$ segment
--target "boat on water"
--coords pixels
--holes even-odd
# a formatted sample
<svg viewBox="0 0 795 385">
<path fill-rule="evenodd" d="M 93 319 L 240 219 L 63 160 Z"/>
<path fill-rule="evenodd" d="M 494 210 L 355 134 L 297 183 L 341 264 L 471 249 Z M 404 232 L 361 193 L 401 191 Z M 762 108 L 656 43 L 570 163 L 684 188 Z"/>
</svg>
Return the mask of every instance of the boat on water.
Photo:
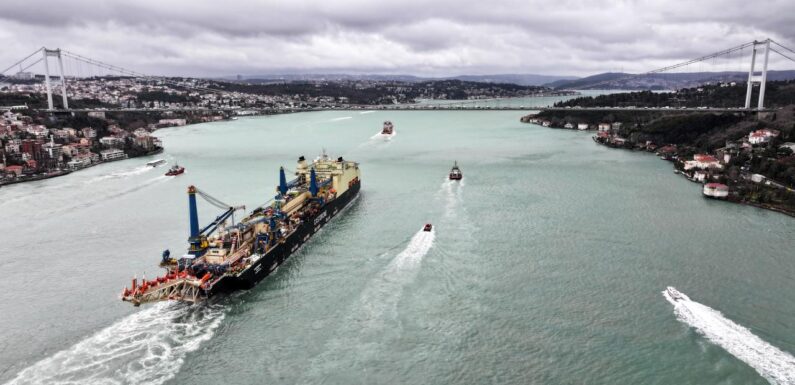
<svg viewBox="0 0 795 385">
<path fill-rule="evenodd" d="M 689 297 L 682 293 L 673 287 L 670 286 L 666 288 L 665 293 L 675 302 L 689 300 Z"/>
<path fill-rule="evenodd" d="M 383 129 L 382 127 L 381 135 L 391 136 L 394 135 L 394 127 L 392 122 L 390 121 L 385 121 L 383 124 Z"/>
<path fill-rule="evenodd" d="M 174 164 L 165 174 L 167 176 L 175 176 L 184 173 L 185 169 L 184 167 L 178 165 L 178 164 Z"/>
<path fill-rule="evenodd" d="M 432 224 L 430 223 L 428 223 L 424 225 L 423 231 L 428 232 L 432 231 Z"/>
<path fill-rule="evenodd" d="M 165 164 L 167 160 L 163 159 L 157 159 L 146 163 L 147 166 L 156 167 L 162 164 Z"/>
<path fill-rule="evenodd" d="M 457 164 L 457 161 L 455 161 L 453 166 L 449 174 L 449 179 L 452 180 L 461 180 L 463 176 L 463 175 L 460 169 Z"/>
<path fill-rule="evenodd" d="M 226 204 L 193 186 L 188 187 L 190 234 L 187 253 L 175 259 L 168 250 L 164 251 L 160 265 L 165 269 L 164 275 L 151 280 L 132 280 L 132 286 L 124 289 L 121 299 L 137 306 L 146 303 L 172 300 L 195 303 L 220 293 L 251 288 L 274 271 L 327 223 L 344 209 L 358 194 L 361 186 L 359 164 L 339 157 L 335 161 L 324 154 L 309 165 L 303 156 L 299 158 L 294 179 L 287 181 L 284 168 L 280 168 L 280 180 L 275 197 L 269 202 L 256 208 L 237 223 L 234 219 L 234 213 L 245 208 Z M 225 211 L 206 226 L 200 228 L 197 209 L 197 195 Z"/>
</svg>

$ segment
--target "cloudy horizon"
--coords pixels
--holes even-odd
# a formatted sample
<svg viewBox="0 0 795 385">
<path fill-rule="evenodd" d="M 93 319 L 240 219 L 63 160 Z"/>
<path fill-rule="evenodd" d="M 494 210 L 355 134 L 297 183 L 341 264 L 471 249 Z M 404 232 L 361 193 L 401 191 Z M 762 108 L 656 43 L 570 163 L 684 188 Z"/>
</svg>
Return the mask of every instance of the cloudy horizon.
<svg viewBox="0 0 795 385">
<path fill-rule="evenodd" d="M 769 38 L 794 49 L 795 31 L 791 26 L 794 6 L 788 1 L 769 1 L 748 6 L 746 2 L 706 1 L 695 3 L 656 1 L 616 1 L 600 4 L 564 0 L 556 2 L 503 1 L 496 4 L 449 0 L 427 3 L 419 0 L 372 2 L 358 0 L 329 3 L 298 1 L 286 3 L 226 0 L 222 7 L 180 0 L 167 2 L 148 0 L 133 2 L 76 0 L 68 2 L 10 0 L 0 7 L 0 36 L 5 43 L 0 67 L 5 68 L 40 47 L 59 48 L 144 73 L 163 75 L 220 76 L 296 73 L 403 74 L 422 76 L 484 75 L 501 73 L 582 76 L 605 72 L 641 72 L 711 53 L 757 39 Z M 686 71 L 711 70 L 747 71 L 749 48 L 742 52 Z M 771 55 L 771 70 L 795 69 L 795 63 Z"/>
</svg>

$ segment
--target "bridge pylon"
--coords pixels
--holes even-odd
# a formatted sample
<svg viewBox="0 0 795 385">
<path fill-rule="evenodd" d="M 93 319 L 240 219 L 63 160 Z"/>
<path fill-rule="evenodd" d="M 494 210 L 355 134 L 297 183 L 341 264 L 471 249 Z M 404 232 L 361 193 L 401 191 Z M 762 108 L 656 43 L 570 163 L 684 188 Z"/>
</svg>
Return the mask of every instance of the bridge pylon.
<svg viewBox="0 0 795 385">
<path fill-rule="evenodd" d="M 49 57 L 53 56 L 57 58 L 58 62 L 58 73 L 60 77 L 60 84 L 62 91 L 63 108 L 67 110 L 69 109 L 67 95 L 66 82 L 63 67 L 63 63 L 60 49 L 56 49 L 52 50 L 44 48 L 41 48 L 45 72 L 45 82 L 48 104 L 48 110 L 54 110 L 52 91 L 52 87 L 50 82 Z"/>
<path fill-rule="evenodd" d="M 745 109 L 750 109 L 753 85 L 757 83 L 760 84 L 760 90 L 757 109 L 762 111 L 764 108 L 764 100 L 767 74 L 769 54 L 770 50 L 770 38 L 763 41 L 754 41 L 751 58 L 751 64 L 748 77 L 746 100 L 745 101 Z M 764 56 L 761 74 L 757 75 L 755 70 L 757 51 L 763 46 L 764 48 Z"/>
</svg>

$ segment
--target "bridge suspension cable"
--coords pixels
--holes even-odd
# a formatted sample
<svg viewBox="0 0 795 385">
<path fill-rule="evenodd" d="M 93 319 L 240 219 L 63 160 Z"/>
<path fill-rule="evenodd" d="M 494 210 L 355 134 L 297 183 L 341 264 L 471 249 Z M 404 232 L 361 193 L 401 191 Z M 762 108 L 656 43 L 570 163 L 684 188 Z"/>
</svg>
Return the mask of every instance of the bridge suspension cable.
<svg viewBox="0 0 795 385">
<path fill-rule="evenodd" d="M 40 54 L 44 47 L 41 47 L 30 54 L 24 58 L 18 61 L 2 71 L 0 71 L 0 74 L 4 74 L 13 68 L 20 65 L 32 57 L 37 54 Z M 38 60 L 38 61 L 33 64 L 35 64 L 41 61 L 41 59 Z M 29 65 L 30 66 L 26 67 L 24 68 L 26 69 L 33 65 Z M 19 72 L 25 71 L 24 70 L 24 69 L 20 71 Z"/>
<path fill-rule="evenodd" d="M 622 81 L 649 75 L 661 73 L 690 65 L 696 63 L 702 62 L 725 55 L 728 55 L 734 52 L 741 51 L 758 43 L 755 41 L 751 41 L 737 46 L 713 53 L 672 65 L 637 74 L 632 74 L 617 78 L 610 79 L 585 85 L 586 87 L 591 88 L 599 85 L 611 83 L 618 81 Z M 564 88 L 564 90 L 571 90 L 571 88 Z"/>
<path fill-rule="evenodd" d="M 795 54 L 795 50 L 789 48 L 775 41 L 771 40 L 771 42 L 780 48 L 785 50 L 793 54 Z M 795 62 L 795 59 L 773 48 L 770 48 L 771 51 L 777 53 L 783 57 L 784 57 L 791 61 Z"/>
</svg>

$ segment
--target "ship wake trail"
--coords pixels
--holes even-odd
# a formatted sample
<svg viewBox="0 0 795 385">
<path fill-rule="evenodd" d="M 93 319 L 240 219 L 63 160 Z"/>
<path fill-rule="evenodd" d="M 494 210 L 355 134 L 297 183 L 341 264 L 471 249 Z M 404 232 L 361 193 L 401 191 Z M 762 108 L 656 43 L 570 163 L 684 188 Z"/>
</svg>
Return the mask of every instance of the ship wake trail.
<svg viewBox="0 0 795 385">
<path fill-rule="evenodd" d="M 335 337 L 327 341 L 325 352 L 312 359 L 311 369 L 304 374 L 304 378 L 299 382 L 310 383 L 322 380 L 328 381 L 329 376 L 350 368 L 350 359 L 356 360 L 356 365 L 364 365 L 378 354 L 379 346 L 400 337 L 400 321 L 398 317 L 397 307 L 405 286 L 411 283 L 418 272 L 422 260 L 434 245 L 435 231 L 426 232 L 421 230 L 413 236 L 405 249 L 395 256 L 381 273 L 369 282 Z"/>
<path fill-rule="evenodd" d="M 678 320 L 692 327 L 711 342 L 721 347 L 756 370 L 763 377 L 773 384 L 780 385 L 795 385 L 795 357 L 771 345 L 755 335 L 748 329 L 724 317 L 722 313 L 707 306 L 686 298 L 674 301 L 664 290 L 663 295 L 674 306 L 674 310 Z"/>
<path fill-rule="evenodd" d="M 108 174 L 97 176 L 85 182 L 88 184 L 93 183 L 99 181 L 109 179 L 115 179 L 138 175 L 142 174 L 155 169 L 156 168 L 146 165 L 138 166 L 133 169 L 121 171 L 116 171 Z"/>
<path fill-rule="evenodd" d="M 92 383 L 113 384 L 132 383 L 161 384 L 174 377 L 181 367 L 187 354 L 197 349 L 201 343 L 210 339 L 225 316 L 225 309 L 218 305 L 196 306 L 164 302 L 129 316 L 104 329 L 71 347 L 41 361 L 21 371 L 9 384 L 81 384 Z"/>
<path fill-rule="evenodd" d="M 397 132 L 393 132 L 393 134 L 389 135 L 382 134 L 380 130 L 379 132 L 370 137 L 370 140 L 379 140 L 387 142 L 387 143 L 391 141 L 393 137 L 397 136 Z"/>
<path fill-rule="evenodd" d="M 396 316 L 396 307 L 404 286 L 410 283 L 416 275 L 422 260 L 432 247 L 435 239 L 435 230 L 427 232 L 420 229 L 412 238 L 406 248 L 402 251 L 391 261 L 383 272 L 369 285 L 369 289 L 364 292 L 360 300 L 362 312 L 361 320 L 371 324 L 361 326 L 380 326 L 386 316 L 393 320 Z"/>
</svg>

